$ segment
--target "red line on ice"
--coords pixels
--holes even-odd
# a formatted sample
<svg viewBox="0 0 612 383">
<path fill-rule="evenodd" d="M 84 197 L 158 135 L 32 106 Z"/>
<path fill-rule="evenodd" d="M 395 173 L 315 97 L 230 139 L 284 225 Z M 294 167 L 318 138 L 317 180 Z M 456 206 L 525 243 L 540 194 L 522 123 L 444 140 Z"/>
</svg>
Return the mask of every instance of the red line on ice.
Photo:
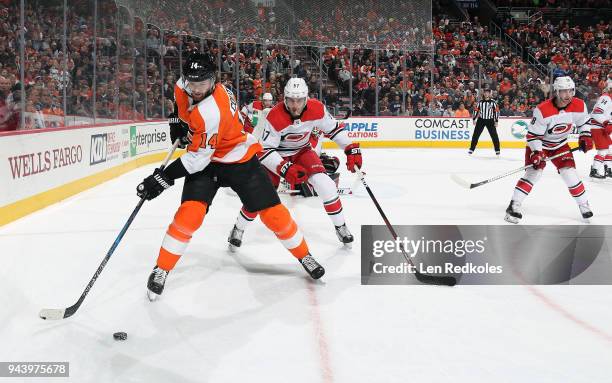
<svg viewBox="0 0 612 383">
<path fill-rule="evenodd" d="M 325 383 L 333 383 L 333 374 L 331 366 L 328 343 L 324 328 L 324 327 L 320 312 L 320 306 L 316 295 L 315 286 L 311 283 L 307 283 L 308 289 L 308 298 L 312 309 L 311 313 L 311 317 L 318 345 L 321 368 L 322 380 Z"/>
</svg>

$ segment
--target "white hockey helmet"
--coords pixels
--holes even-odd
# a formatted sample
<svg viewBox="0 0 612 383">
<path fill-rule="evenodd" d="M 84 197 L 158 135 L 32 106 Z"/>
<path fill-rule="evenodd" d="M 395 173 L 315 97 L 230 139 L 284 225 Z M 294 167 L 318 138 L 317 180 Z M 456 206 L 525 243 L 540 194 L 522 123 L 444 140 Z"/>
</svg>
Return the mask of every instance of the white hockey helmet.
<svg viewBox="0 0 612 383">
<path fill-rule="evenodd" d="M 289 79 L 284 89 L 284 103 L 287 110 L 294 116 L 300 115 L 303 111 L 306 105 L 308 97 L 308 87 L 304 79 L 295 77 Z M 292 104 L 298 100 L 303 100 L 303 104 L 297 107 L 300 109 L 295 109 L 295 105 L 291 108 L 287 100 L 292 98 Z"/>
<path fill-rule="evenodd" d="M 271 93 L 264 93 L 262 97 L 262 100 L 265 101 L 273 101 L 273 97 Z"/>
<path fill-rule="evenodd" d="M 284 89 L 284 98 L 308 98 L 308 86 L 303 78 L 294 77 L 289 79 Z"/>
<path fill-rule="evenodd" d="M 573 80 L 568 76 L 560 76 L 555 79 L 553 83 L 553 90 L 555 95 L 558 96 L 560 90 L 572 90 L 571 94 L 572 98 L 575 94 L 575 84 Z"/>
</svg>

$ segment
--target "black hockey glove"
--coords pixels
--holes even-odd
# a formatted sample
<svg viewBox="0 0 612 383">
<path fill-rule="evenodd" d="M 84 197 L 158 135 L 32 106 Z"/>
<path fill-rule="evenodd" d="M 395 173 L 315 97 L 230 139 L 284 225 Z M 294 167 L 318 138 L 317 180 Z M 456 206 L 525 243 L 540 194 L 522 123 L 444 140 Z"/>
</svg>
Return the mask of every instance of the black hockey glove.
<svg viewBox="0 0 612 383">
<path fill-rule="evenodd" d="M 180 119 L 176 113 L 173 113 L 168 116 L 168 121 L 170 128 L 170 134 L 171 142 L 174 143 L 179 138 L 179 143 L 178 147 L 183 149 L 192 142 L 192 135 L 189 129 L 189 125 Z"/>
<path fill-rule="evenodd" d="M 158 196 L 166 189 L 173 185 L 174 185 L 174 180 L 169 178 L 158 168 L 156 168 L 153 174 L 145 178 L 142 183 L 137 186 L 137 193 L 138 197 L 143 198 L 150 200 Z"/>
</svg>

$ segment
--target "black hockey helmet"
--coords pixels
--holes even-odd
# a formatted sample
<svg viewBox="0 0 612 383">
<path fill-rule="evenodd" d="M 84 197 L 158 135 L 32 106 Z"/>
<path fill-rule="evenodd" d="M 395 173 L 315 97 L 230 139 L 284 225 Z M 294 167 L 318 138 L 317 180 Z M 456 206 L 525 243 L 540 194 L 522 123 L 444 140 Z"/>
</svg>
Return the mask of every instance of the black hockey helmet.
<svg viewBox="0 0 612 383">
<path fill-rule="evenodd" d="M 213 78 L 214 78 L 217 70 L 217 66 L 214 57 L 211 55 L 206 53 L 194 52 L 189 55 L 183 66 L 183 76 L 187 81 L 198 82 Z"/>
</svg>

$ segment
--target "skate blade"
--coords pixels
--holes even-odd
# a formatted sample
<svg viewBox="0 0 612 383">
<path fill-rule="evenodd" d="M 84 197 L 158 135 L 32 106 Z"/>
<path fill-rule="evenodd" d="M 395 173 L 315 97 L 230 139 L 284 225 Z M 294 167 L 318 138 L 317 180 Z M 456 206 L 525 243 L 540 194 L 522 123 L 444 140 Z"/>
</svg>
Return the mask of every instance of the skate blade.
<svg viewBox="0 0 612 383">
<path fill-rule="evenodd" d="M 506 221 L 510 223 L 517 224 L 519 223 L 519 219 L 508 214 L 507 214 L 504 219 Z"/>
<path fill-rule="evenodd" d="M 150 302 L 154 302 L 158 300 L 160 296 L 157 294 L 149 290 L 147 290 L 147 297 Z"/>
<path fill-rule="evenodd" d="M 348 243 L 343 243 L 343 247 L 346 249 L 350 249 L 348 250 L 352 249 L 352 242 Z"/>
</svg>

